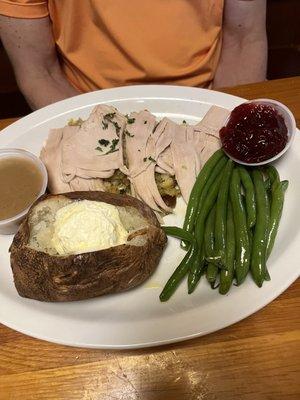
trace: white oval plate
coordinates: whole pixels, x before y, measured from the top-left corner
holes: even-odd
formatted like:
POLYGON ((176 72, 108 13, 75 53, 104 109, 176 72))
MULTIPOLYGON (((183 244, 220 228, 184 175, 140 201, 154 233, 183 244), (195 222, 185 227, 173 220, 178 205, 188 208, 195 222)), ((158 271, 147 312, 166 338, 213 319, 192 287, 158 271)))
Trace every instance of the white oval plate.
MULTIPOLYGON (((193 295, 187 295, 186 281, 182 284, 171 299, 165 303, 159 302, 159 295, 164 284, 181 259, 184 253, 175 239, 169 239, 167 248, 156 271, 148 281, 140 287, 121 294, 104 296, 90 300, 66 303, 45 303, 23 298, 17 295, 10 267, 8 249, 13 237, 0 235, 0 322, 18 331, 34 337, 57 343, 75 346, 97 348, 138 348, 166 344, 200 336, 221 329, 246 317, 268 304, 288 287, 299 276, 300 258, 300 212, 299 208, 300 188, 299 170, 300 164, 300 138, 298 130, 293 146, 286 155, 276 163, 282 178, 290 181, 281 224, 276 244, 269 261, 269 269, 272 280, 265 283, 261 289, 257 288, 250 277, 241 287, 232 287, 228 295, 222 296, 210 288, 203 278, 193 295)), ((136 110, 148 109, 159 117, 167 116, 177 121, 185 120, 194 124, 202 118, 211 105, 216 104, 231 109, 245 100, 240 98, 217 92, 193 88, 153 85, 155 86, 137 86, 105 90, 82 95, 48 106, 29 115, 6 128, 0 133, 0 147, 19 147, 38 154, 50 128, 63 126, 70 118, 87 117, 93 106, 99 103, 110 103, 124 113, 136 110)), ((167 224, 182 225, 185 208, 183 201, 179 201, 174 214, 165 218, 167 224)))

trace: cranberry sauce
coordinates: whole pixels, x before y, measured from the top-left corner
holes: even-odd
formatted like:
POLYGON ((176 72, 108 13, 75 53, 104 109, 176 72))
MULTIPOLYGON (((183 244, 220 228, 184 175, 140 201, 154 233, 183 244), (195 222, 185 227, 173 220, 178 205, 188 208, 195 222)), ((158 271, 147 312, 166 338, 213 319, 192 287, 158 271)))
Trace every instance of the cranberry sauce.
POLYGON ((283 117, 272 107, 267 105, 252 103, 244 103, 237 107, 232 111, 229 119, 227 125, 220 130, 220 137, 224 151, 229 155, 238 160, 248 163, 256 163, 264 161, 273 157, 283 150, 288 140, 287 128, 283 117))

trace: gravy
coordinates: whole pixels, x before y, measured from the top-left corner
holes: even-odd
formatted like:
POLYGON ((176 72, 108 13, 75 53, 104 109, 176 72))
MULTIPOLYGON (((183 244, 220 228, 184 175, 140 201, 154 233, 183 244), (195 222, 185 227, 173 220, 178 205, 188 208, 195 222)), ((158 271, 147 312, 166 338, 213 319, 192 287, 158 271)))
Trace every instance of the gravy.
POLYGON ((31 161, 21 157, 14 156, 10 157, 6 157, 0 158, 0 220, 8 219, 15 216, 32 204, 39 194, 43 183, 43 178, 42 174, 36 165, 31 161))

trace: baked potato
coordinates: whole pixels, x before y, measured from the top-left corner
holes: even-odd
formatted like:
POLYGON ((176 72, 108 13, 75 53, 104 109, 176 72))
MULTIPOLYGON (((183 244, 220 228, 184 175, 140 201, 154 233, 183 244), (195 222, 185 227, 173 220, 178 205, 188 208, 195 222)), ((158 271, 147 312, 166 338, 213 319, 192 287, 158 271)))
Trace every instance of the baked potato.
POLYGON ((10 250, 11 265, 13 273, 15 286, 20 296, 43 301, 71 301, 92 298, 105 294, 121 292, 132 288, 144 282, 153 272, 157 266, 167 241, 166 236, 152 210, 148 206, 137 199, 126 195, 113 194, 97 191, 75 192, 56 195, 44 195, 33 204, 13 240, 10 250), (119 212, 120 219, 128 234, 126 243, 105 249, 78 254, 60 255, 52 248, 51 241, 56 212, 68 203, 83 200, 87 200, 106 203, 116 206, 119 212))

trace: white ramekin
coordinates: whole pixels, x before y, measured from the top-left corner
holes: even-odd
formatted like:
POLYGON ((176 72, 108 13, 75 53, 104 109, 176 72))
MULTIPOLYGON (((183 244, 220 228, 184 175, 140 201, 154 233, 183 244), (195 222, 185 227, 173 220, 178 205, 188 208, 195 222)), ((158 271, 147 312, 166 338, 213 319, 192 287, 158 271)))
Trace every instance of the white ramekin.
MULTIPOLYGON (((40 192, 33 201, 32 203, 43 194, 45 193, 47 186, 48 182, 48 178, 47 171, 45 166, 39 158, 33 154, 25 150, 13 148, 9 148, 5 149, 0 149, 0 160, 4 158, 16 157, 28 159, 32 161, 38 168, 43 176, 43 180, 40 192)), ((10 218, 4 220, 0 220, 0 234, 12 234, 16 233, 21 222, 24 217, 27 213, 31 205, 28 206, 28 207, 18 214, 10 218)))
MULTIPOLYGON (((271 158, 258 163, 247 163, 243 161, 237 159, 233 157, 229 154, 223 149, 226 154, 234 161, 241 164, 248 166, 259 166, 270 163, 276 160, 284 154, 288 150, 292 143, 294 139, 296 132, 296 124, 294 116, 287 106, 275 100, 269 99, 255 99, 243 103, 252 103, 266 105, 273 107, 284 119, 288 132, 288 140, 286 145, 284 149, 276 155, 271 158)), ((229 115, 225 124, 226 125, 231 115, 229 115)))

